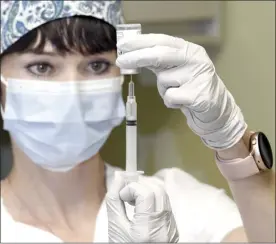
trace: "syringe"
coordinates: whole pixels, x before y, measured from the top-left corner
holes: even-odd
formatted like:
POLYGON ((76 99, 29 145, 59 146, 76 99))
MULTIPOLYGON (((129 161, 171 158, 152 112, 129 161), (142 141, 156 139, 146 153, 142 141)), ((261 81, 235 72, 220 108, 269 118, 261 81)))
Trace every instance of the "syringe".
MULTIPOLYGON (((137 171, 137 111, 137 105, 135 95, 134 87, 134 83, 132 80, 132 75, 140 73, 140 69, 124 69, 120 68, 121 75, 130 75, 131 77, 129 84, 128 91, 126 106, 126 168, 125 175, 128 182, 138 181, 140 175, 144 173, 143 171, 137 171)), ((116 26, 117 42, 118 42, 123 38, 134 37, 141 34, 141 24, 121 24, 116 26)), ((117 51, 117 55, 118 57, 124 54, 124 52, 118 48, 117 51)))
POLYGON ((136 172, 137 170, 137 105, 135 96, 134 83, 132 80, 132 76, 131 75, 131 79, 128 85, 128 93, 126 107, 126 171, 129 172, 136 172))
POLYGON ((126 107, 126 167, 127 179, 129 182, 138 181, 139 174, 140 175, 145 173, 141 171, 137 171, 137 106, 134 87, 134 83, 132 80, 132 76, 131 74, 131 79, 128 85, 128 93, 126 107))

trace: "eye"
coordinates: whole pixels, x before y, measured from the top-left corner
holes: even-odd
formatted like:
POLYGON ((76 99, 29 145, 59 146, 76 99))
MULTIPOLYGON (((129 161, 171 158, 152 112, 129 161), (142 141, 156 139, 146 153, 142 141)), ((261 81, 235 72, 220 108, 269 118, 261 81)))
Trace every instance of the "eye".
POLYGON ((105 61, 97 61, 89 63, 89 67, 88 68, 89 72, 93 72, 94 74, 99 75, 104 73, 108 71, 111 65, 109 62, 105 61))
POLYGON ((38 63, 32 64, 27 66, 28 71, 29 71, 33 74, 37 76, 46 76, 50 74, 53 70, 53 66, 48 63, 44 62, 45 63, 38 63))

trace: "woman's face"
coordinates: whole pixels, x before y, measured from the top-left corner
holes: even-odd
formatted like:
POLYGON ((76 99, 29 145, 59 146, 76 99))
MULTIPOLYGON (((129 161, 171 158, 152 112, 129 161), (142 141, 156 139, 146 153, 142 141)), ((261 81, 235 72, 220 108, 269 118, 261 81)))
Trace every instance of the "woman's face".
MULTIPOLYGON (((116 56, 116 52, 112 51, 104 53, 86 56, 84 56, 78 53, 67 54, 63 56, 58 53, 49 42, 46 44, 42 53, 38 54, 31 51, 23 53, 16 53, 5 56, 1 61, 1 74, 5 79, 9 78, 29 80, 46 81, 63 81, 61 82, 72 81, 95 80, 106 78, 115 77, 120 74, 119 68, 115 66, 116 56)), ((5 98, 5 86, 1 83, 1 89, 3 93, 2 99, 5 98)), ((2 100, 3 104, 6 102, 2 100)))

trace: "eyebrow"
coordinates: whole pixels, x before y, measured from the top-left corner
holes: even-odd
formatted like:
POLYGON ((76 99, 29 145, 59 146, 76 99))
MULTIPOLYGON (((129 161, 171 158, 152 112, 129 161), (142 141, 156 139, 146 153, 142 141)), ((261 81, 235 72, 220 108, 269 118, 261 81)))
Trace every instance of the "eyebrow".
POLYGON ((24 51, 23 54, 27 54, 42 55, 53 56, 57 56, 60 55, 56 52, 50 51, 39 51, 31 49, 24 51))

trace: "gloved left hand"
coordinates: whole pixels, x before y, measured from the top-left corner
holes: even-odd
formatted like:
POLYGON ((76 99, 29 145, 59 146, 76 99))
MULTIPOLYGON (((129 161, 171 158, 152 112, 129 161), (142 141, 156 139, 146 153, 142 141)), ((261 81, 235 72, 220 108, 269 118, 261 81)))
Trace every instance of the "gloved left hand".
POLYGON ((120 68, 127 69, 131 69, 144 67, 150 69, 156 74, 158 91, 163 99, 166 106, 172 108, 180 108, 185 115, 189 126, 202 140, 209 147, 216 150, 221 150, 229 148, 236 144, 242 137, 247 127, 240 109, 231 94, 227 89, 218 75, 212 62, 203 47, 178 38, 161 34, 144 34, 129 38, 123 38, 118 42, 117 48, 125 54, 118 57, 116 63, 120 68))
POLYGON ((179 238, 176 223, 173 215, 168 196, 163 188, 154 183, 150 184, 145 184, 142 182, 134 182, 126 185, 126 182, 123 176, 124 172, 115 172, 115 178, 106 196, 106 202, 108 218, 108 233, 110 242, 152 242, 177 243, 179 238), (129 203, 135 206, 133 220, 129 220, 126 212, 125 203, 129 203))

